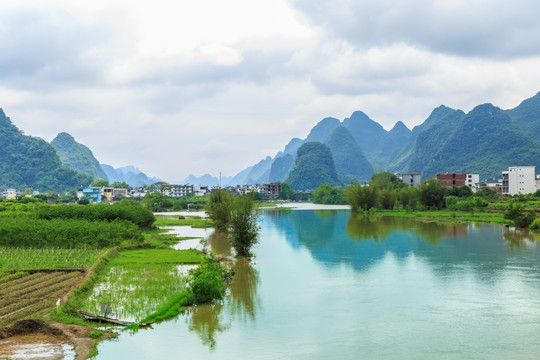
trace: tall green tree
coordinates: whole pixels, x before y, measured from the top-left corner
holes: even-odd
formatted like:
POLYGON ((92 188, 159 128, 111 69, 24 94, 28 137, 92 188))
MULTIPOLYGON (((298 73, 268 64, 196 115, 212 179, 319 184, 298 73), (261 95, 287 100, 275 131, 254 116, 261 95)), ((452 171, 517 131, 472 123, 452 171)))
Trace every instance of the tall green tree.
POLYGON ((250 250, 257 242, 259 228, 257 224, 257 214, 254 209, 253 194, 246 194, 235 198, 233 204, 230 218, 229 237, 231 244, 234 248, 238 256, 250 256, 250 250))
POLYGON ((356 181, 350 185, 346 188, 345 192, 345 196, 347 201, 351 207, 351 210, 354 212, 368 210, 376 206, 378 197, 378 189, 373 186, 363 186, 356 181))
POLYGON ((227 231, 229 222, 231 215, 232 206, 233 198, 231 194, 226 192, 222 189, 217 189, 211 193, 208 206, 207 208, 207 212, 214 223, 214 227, 219 231, 223 232, 227 231))
POLYGON ((321 184, 313 193, 313 202, 320 204, 346 204, 347 202, 345 198, 344 192, 340 189, 334 187, 329 184, 321 184))
POLYGON ((439 181, 433 178, 431 178, 424 181, 419 187, 418 192, 420 203, 428 208, 435 209, 441 209, 445 206, 444 197, 446 193, 445 188, 441 187, 439 181))
POLYGON ((388 172, 384 171, 384 172, 377 173, 372 175, 370 182, 370 186, 373 186, 381 190, 384 189, 393 189, 397 186, 398 182, 397 176, 395 174, 388 172))

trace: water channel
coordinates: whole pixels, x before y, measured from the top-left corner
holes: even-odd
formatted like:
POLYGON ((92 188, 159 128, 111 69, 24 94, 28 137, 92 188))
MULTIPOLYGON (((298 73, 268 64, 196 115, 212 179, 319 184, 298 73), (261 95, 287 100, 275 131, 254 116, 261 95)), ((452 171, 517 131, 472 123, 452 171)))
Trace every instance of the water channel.
MULTIPOLYGON (((260 218, 260 243, 255 249, 256 258, 250 263, 239 259, 235 264, 236 276, 223 303, 196 307, 174 320, 155 325, 152 330, 141 330, 136 333, 123 332, 118 339, 100 343, 98 359, 358 359, 536 359, 540 350, 540 248, 529 233, 487 224, 442 225, 401 218, 357 218, 345 210, 285 210, 265 212, 260 218)), ((220 253, 230 252, 218 234, 209 237, 209 243, 220 253)))

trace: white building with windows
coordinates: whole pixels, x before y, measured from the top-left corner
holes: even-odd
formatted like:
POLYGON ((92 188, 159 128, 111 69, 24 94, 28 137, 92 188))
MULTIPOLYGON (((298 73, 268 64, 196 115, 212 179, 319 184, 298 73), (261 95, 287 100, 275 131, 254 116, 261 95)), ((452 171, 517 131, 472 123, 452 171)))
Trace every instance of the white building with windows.
POLYGON ((536 192, 537 189, 536 182, 535 166, 515 166, 513 167, 509 167, 508 171, 503 171, 502 176, 503 188, 502 193, 506 195, 527 194, 536 192))
POLYGON ((480 179, 479 174, 467 174, 466 179, 466 184, 474 193, 478 189, 478 185, 480 181, 480 179))

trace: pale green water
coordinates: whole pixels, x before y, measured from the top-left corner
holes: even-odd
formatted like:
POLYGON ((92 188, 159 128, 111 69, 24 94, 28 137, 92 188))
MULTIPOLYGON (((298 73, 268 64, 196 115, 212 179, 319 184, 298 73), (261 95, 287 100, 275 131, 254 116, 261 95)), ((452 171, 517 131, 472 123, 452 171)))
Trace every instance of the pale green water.
POLYGON ((238 262, 236 279, 226 300, 221 304, 198 307, 177 319, 134 334, 124 333, 116 341, 100 343, 98 359, 427 359, 537 359, 540 355, 540 250, 527 235, 508 233, 502 227, 494 225, 466 225, 450 226, 424 223, 395 218, 381 218, 370 222, 349 217, 349 211, 318 211, 307 210, 264 214, 261 218, 261 236, 254 263, 238 262))

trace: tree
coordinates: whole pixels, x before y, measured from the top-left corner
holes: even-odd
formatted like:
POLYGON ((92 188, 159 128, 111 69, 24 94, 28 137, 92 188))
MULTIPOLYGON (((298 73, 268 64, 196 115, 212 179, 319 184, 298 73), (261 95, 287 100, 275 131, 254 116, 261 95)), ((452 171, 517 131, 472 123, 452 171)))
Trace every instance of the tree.
POLYGON ((109 182, 106 180, 102 179, 98 179, 94 181, 89 185, 92 187, 109 187, 109 182))
POLYGON ((116 181, 112 183, 111 186, 112 187, 117 189, 122 188, 128 189, 131 186, 124 181, 122 182, 116 181))
POLYGON ((482 187, 476 191, 476 196, 478 196, 484 198, 493 199, 498 197, 499 195, 493 190, 488 187, 482 187))
POLYGON ((313 195, 313 202, 320 204, 347 204, 343 191, 334 187, 329 184, 321 184, 318 188, 314 190, 313 195))
POLYGON ((417 190, 415 187, 409 187, 407 184, 406 187, 401 189, 398 194, 399 196, 399 201, 404 209, 409 209, 414 210, 416 207, 418 199, 418 195, 417 190))
POLYGON ((466 186, 468 185, 464 185, 462 186, 457 187, 450 189, 449 190, 448 195, 460 197, 468 197, 473 196, 474 193, 473 192, 470 187, 466 186))
POLYGON ((278 198, 278 199, 283 200, 289 200, 293 198, 295 192, 292 189, 289 185, 289 184, 284 182, 280 184, 282 185, 282 191, 279 193, 278 198))
POLYGON ((214 227, 218 230, 224 232, 228 229, 228 224, 230 219, 231 213, 232 204, 233 200, 232 195, 221 189, 217 189, 211 193, 209 202, 207 212, 214 223, 214 227))
POLYGON ((373 186, 363 186, 358 183, 358 181, 355 181, 345 189, 345 196, 347 201, 351 207, 353 212, 368 210, 376 206, 377 199, 378 195, 378 189, 373 186))
POLYGON ((394 207, 396 200, 396 194, 395 190, 387 188, 384 188, 379 191, 379 202, 382 208, 386 210, 392 210, 394 207))
POLYGON ((518 204, 510 203, 507 210, 504 215, 504 219, 513 220, 516 227, 523 228, 527 228, 534 221, 536 217, 536 213, 532 210, 526 213, 525 212, 524 205, 518 204))
POLYGON ((420 203, 429 208, 436 209, 442 209, 444 205, 444 201, 445 189, 441 187, 439 181, 435 179, 431 178, 424 181, 420 186, 418 192, 420 203))
POLYGON ((396 175, 385 171, 386 172, 377 173, 372 175, 370 182, 370 186, 373 186, 379 189, 394 189, 396 185, 397 187, 398 181, 398 179, 396 175))
POLYGON ((257 215, 254 209, 253 194, 247 194, 235 198, 232 208, 230 219, 229 237, 231 244, 234 248, 238 256, 250 256, 250 251, 252 246, 257 243, 257 239, 259 228, 257 225, 257 215))

